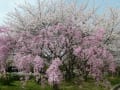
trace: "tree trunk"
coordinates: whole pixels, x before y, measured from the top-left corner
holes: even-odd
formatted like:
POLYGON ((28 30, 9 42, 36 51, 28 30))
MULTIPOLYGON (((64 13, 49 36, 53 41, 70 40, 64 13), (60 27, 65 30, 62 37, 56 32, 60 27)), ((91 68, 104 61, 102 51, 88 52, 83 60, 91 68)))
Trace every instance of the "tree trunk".
POLYGON ((60 90, 58 84, 54 84, 53 86, 53 90, 60 90))

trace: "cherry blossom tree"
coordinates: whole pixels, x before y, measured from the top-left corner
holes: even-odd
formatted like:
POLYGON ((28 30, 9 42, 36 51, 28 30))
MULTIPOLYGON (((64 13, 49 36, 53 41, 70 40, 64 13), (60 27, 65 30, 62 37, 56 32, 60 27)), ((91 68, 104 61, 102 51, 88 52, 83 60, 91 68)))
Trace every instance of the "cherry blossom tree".
POLYGON ((102 7, 97 6, 97 5, 90 8, 89 5, 90 4, 86 1, 80 4, 78 4, 79 0, 71 0, 68 2, 65 1, 67 0, 36 0, 36 4, 34 5, 33 5, 28 2, 27 2, 22 5, 18 5, 14 11, 9 13, 7 18, 6 21, 6 26, 8 26, 10 30, 15 31, 13 32, 29 31, 33 33, 37 33, 37 31, 42 29, 46 27, 51 25, 55 25, 57 23, 61 23, 65 24, 69 22, 72 22, 74 26, 76 26, 80 28, 83 32, 87 33, 91 33, 95 30, 101 27, 105 29, 106 31, 104 42, 109 50, 113 51, 113 53, 115 57, 116 62, 119 66, 119 49, 115 49, 118 48, 119 48, 119 37, 120 19, 120 12, 119 8, 112 8, 105 7, 107 8, 105 12, 100 14, 97 13, 98 7, 100 8, 102 7), (28 21, 29 19, 29 23, 28 21))
MULTIPOLYGON (((32 54, 30 55, 35 56, 37 55, 44 59, 45 59, 45 63, 48 63, 53 59, 57 57, 59 57, 63 62, 65 69, 67 75, 66 75, 67 77, 70 73, 73 73, 73 61, 71 58, 69 62, 71 62, 68 66, 65 64, 68 64, 68 60, 65 58, 68 58, 70 56, 73 58, 71 55, 72 54, 74 45, 79 44, 80 44, 82 37, 82 32, 76 28, 71 26, 69 26, 73 24, 68 25, 64 25, 60 23, 56 24, 58 25, 54 25, 44 29, 41 29, 36 35, 32 34, 29 32, 28 31, 26 32, 21 33, 20 36, 18 35, 19 38, 15 41, 17 41, 16 46, 15 53, 19 53, 23 55, 23 56, 26 55, 32 54), (71 68, 69 67, 72 66, 71 68), (70 71, 71 69, 71 72, 70 71)), ((28 63, 27 61, 26 63, 28 63)))
POLYGON ((78 75, 80 77, 84 78, 85 80, 90 76, 97 80, 101 80, 103 75, 104 75, 104 72, 110 72, 108 71, 115 72, 115 65, 113 57, 109 50, 107 50, 106 46, 105 46, 103 41, 104 39, 105 30, 104 29, 100 29, 96 31, 97 32, 91 34, 87 34, 83 32, 77 27, 73 26, 71 22, 69 24, 65 24, 59 23, 55 25, 50 26, 43 29, 39 30, 37 34, 34 34, 28 31, 23 31, 23 32, 18 34, 18 35, 15 51, 16 55, 14 56, 16 57, 15 62, 17 61, 16 65, 18 68, 19 69, 28 73, 31 72, 31 68, 33 64, 34 73, 38 73, 44 66, 43 65, 43 59, 45 64, 48 66, 50 65, 51 67, 51 61, 57 58, 59 58, 62 62, 62 72, 64 73, 63 75, 66 80, 70 80, 78 75), (20 65, 20 66, 17 64, 18 62, 20 65), (35 61, 38 60, 39 58, 39 61, 35 61))
MULTIPOLYGON (((72 22, 70 22, 65 24, 59 23, 47 27, 43 29, 37 31, 37 33, 33 33, 30 31, 23 31, 19 33, 16 33, 15 37, 12 41, 10 37, 9 38, 9 33, 6 35, 1 36, 0 41, 1 39, 0 46, 0 54, 1 52, 0 62, 1 66, 0 67, 1 73, 4 72, 5 74, 6 70, 6 62, 7 58, 10 54, 14 56, 13 63, 13 65, 15 65, 19 72, 23 72, 25 75, 25 77, 21 79, 25 80, 24 81, 23 85, 26 85, 25 84, 29 78, 30 73, 33 73, 36 79, 36 81, 39 81, 42 77, 43 76, 48 78, 48 83, 53 86, 54 89, 58 89, 58 86, 63 79, 67 80, 71 80, 76 77, 85 79, 86 81, 88 77, 91 77, 97 81, 103 80, 105 74, 111 72, 109 73, 114 73, 116 68, 115 62, 113 56, 104 43, 104 38, 105 30, 103 29, 99 29, 93 33, 86 33, 82 31, 79 27, 73 25, 72 22), (13 44, 14 41, 14 46, 13 44)), ((1 32, 5 31, 1 29, 1 32)))
POLYGON ((48 78, 48 83, 54 87, 52 88, 56 90, 60 88, 58 87, 62 80, 68 81, 73 79, 77 77, 78 79, 81 78, 85 80, 89 77, 95 79, 97 82, 104 79, 104 75, 110 73, 114 73, 116 69, 116 66, 114 58, 110 50, 109 46, 115 35, 119 33, 115 30, 119 27, 120 15, 112 9, 110 9, 110 16, 107 16, 108 14, 99 15, 95 12, 97 8, 92 8, 91 10, 87 10, 87 3, 79 5, 74 0, 68 4, 63 0, 52 2, 52 0, 48 2, 37 0, 37 6, 35 7, 28 3, 27 5, 19 6, 25 12, 21 13, 19 9, 15 9, 15 12, 11 14, 7 20, 7 25, 12 32, 13 32, 9 34, 6 28, 0 28, 0 73, 6 73, 6 69, 7 65, 6 62, 10 54, 13 56, 12 64, 17 68, 19 72, 23 72, 26 76, 22 79, 24 86, 28 79, 29 81, 29 76, 32 72, 37 82, 40 80, 42 84, 42 77, 48 78))
POLYGON ((0 27, 0 73, 6 73, 7 65, 7 59, 11 50, 12 46, 12 39, 9 35, 9 31, 8 28, 4 27, 0 27))
POLYGON ((102 74, 103 76, 104 72, 109 72, 107 71, 115 72, 115 67, 116 69, 114 58, 113 60, 113 55, 107 50, 103 44, 103 42, 102 42, 105 31, 106 30, 101 29, 97 31, 94 35, 93 37, 93 35, 84 37, 83 39, 83 43, 81 45, 74 49, 74 54, 79 58, 78 63, 78 68, 80 69, 78 69, 85 79, 87 79, 87 75, 90 75, 98 81, 101 79, 102 79, 102 74))

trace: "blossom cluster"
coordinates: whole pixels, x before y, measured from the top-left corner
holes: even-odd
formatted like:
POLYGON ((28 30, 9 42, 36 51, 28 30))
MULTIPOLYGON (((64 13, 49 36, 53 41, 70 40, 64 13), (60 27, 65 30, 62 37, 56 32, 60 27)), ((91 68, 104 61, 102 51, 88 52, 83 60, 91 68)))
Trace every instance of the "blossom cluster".
POLYGON ((101 29, 99 30, 95 33, 96 34, 92 36, 88 36, 82 39, 85 39, 81 45, 74 49, 74 53, 73 51, 74 55, 75 55, 79 58, 80 62, 80 63, 85 62, 87 62, 83 65, 86 67, 86 71, 94 78, 97 80, 100 80, 102 77, 103 73, 108 71, 115 72, 115 70, 116 66, 114 61, 113 56, 104 46, 101 41, 102 40, 103 40, 104 33, 105 31, 101 29))
POLYGON ((10 45, 9 47, 10 43, 10 37, 8 35, 8 29, 4 27, 0 27, 0 72, 6 72, 6 60, 8 56, 10 48, 10 45))
POLYGON ((53 85, 56 84, 60 84, 60 83, 62 79, 62 74, 59 68, 59 67, 62 63, 59 58, 55 58, 55 60, 53 60, 51 65, 50 66, 47 70, 46 73, 48 77, 48 80, 49 84, 53 85))

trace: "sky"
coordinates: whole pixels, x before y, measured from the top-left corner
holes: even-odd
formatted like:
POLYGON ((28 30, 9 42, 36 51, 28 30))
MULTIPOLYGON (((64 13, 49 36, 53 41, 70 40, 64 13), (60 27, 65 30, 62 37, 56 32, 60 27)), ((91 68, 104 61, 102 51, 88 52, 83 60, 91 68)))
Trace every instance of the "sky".
POLYGON ((31 3, 34 3, 35 0, 4 0, 0 0, 0 25, 4 24, 4 20, 5 20, 8 13, 9 12, 13 12, 15 7, 17 7, 17 5, 22 4, 26 3, 24 2, 27 1, 31 3))
MULTIPOLYGON (((4 24, 4 20, 6 19, 6 14, 9 12, 14 11, 14 9, 17 5, 22 4, 24 4, 25 0, 0 0, 0 25, 4 24)), ((80 3, 83 3, 81 2, 88 1, 89 3, 89 5, 90 7, 94 5, 99 7, 101 8, 97 11, 100 13, 101 13, 106 9, 104 8, 109 7, 120 8, 120 0, 77 0, 79 4, 80 3)), ((31 3, 35 3, 35 0, 26 0, 26 1, 31 3)))

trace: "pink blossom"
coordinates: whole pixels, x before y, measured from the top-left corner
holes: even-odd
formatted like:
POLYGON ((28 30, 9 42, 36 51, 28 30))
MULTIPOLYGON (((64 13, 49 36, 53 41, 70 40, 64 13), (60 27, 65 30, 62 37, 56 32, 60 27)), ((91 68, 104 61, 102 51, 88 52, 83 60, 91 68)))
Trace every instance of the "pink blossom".
POLYGON ((37 55, 34 59, 33 61, 34 67, 34 72, 38 72, 44 67, 44 63, 42 58, 37 55))
POLYGON ((105 30, 103 29, 99 29, 95 34, 97 40, 102 40, 105 33, 105 30))
POLYGON ((60 83, 62 79, 62 75, 60 70, 59 67, 62 63, 59 58, 55 58, 55 60, 53 60, 51 65, 50 66, 47 70, 46 73, 48 77, 48 80, 49 84, 53 84, 51 85, 55 84, 59 84, 60 83))
POLYGON ((77 48, 75 48, 73 53, 78 56, 78 55, 81 51, 82 50, 80 46, 77 48))

